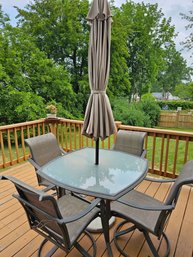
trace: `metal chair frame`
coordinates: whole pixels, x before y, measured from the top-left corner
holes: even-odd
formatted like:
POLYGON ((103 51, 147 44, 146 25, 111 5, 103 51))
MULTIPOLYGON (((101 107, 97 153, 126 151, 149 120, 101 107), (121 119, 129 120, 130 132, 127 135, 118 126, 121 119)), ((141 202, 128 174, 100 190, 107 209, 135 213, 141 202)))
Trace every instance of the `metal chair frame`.
POLYGON ((117 248, 123 256, 127 257, 129 256, 119 244, 118 239, 125 234, 130 233, 137 229, 142 232, 149 246, 151 251, 155 257, 159 257, 158 252, 153 243, 149 235, 150 234, 154 235, 160 240, 162 237, 166 242, 167 248, 164 256, 166 257, 169 256, 170 250, 170 245, 169 240, 164 232, 164 229, 167 223, 172 212, 175 208, 182 186, 184 185, 193 184, 193 160, 186 163, 177 179, 162 180, 158 180, 149 178, 147 180, 160 183, 174 182, 166 199, 165 202, 161 202, 143 193, 133 190, 117 200, 111 204, 111 212, 113 216, 118 216, 124 219, 116 228, 114 234, 114 241, 117 248), (128 229, 122 228, 128 222, 134 224, 128 229))
MULTIPOLYGON (((54 134, 52 133, 48 133, 42 135, 26 139, 25 138, 25 142, 28 146, 30 150, 31 156, 28 160, 34 167, 36 172, 39 169, 48 162, 55 158, 66 154, 66 152, 58 145, 57 140, 54 134)), ((44 191, 48 191, 52 189, 56 190, 58 197, 59 197, 65 194, 65 190, 57 187, 50 182, 43 178, 38 174, 36 173, 37 178, 39 186, 45 186, 45 187, 44 191)))
POLYGON ((26 213, 31 230, 32 229, 41 235, 45 238, 40 245, 38 252, 38 257, 40 257, 43 247, 47 241, 53 242, 54 246, 46 255, 46 257, 53 255, 59 247, 67 253, 69 253, 73 246, 85 257, 91 257, 91 255, 82 247, 78 241, 83 232, 88 237, 92 244, 93 250, 92 256, 96 257, 96 244, 91 234, 86 229, 90 222, 100 215, 100 210, 99 206, 101 199, 97 198, 91 202, 81 198, 76 195, 65 195, 57 200, 51 195, 45 193, 32 187, 13 177, 7 176, 2 176, 0 179, 5 179, 12 182, 17 190, 18 194, 12 195, 20 202, 26 213), (78 204, 74 206, 73 201, 78 204), (70 215, 69 215, 70 211, 74 212, 70 215))

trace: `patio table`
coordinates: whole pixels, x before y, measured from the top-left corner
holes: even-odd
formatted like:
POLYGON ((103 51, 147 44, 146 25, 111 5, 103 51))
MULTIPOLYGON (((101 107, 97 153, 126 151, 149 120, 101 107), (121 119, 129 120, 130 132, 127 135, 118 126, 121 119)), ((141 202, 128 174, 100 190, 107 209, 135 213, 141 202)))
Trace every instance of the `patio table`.
POLYGON ((148 161, 143 158, 125 153, 112 150, 100 149, 100 161, 99 165, 95 165, 95 148, 84 148, 56 158, 45 165, 41 169, 37 171, 41 176, 58 186, 73 192, 100 198, 104 200, 101 205, 102 220, 103 226, 107 233, 104 233, 105 238, 109 255, 109 256, 113 256, 110 246, 109 232, 110 206, 110 201, 115 200, 131 190, 144 179, 148 170, 148 161))

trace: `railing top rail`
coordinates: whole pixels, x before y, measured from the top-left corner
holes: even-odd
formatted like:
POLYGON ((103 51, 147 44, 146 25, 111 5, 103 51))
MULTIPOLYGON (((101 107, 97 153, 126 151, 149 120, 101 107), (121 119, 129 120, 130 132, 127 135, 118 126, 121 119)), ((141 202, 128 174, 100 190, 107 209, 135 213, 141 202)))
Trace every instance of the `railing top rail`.
POLYGON ((21 127, 23 127, 36 124, 40 124, 45 122, 45 119, 40 119, 38 120, 30 121, 19 123, 7 125, 0 126, 0 131, 4 131, 4 130, 16 128, 21 127))
POLYGON ((131 126, 125 125, 121 125, 120 124, 119 129, 129 130, 127 129, 131 130, 147 132, 152 133, 160 134, 164 135, 163 134, 176 136, 189 137, 193 138, 193 133, 191 132, 176 131, 172 130, 161 129, 149 128, 143 127, 131 126))
MULTIPOLYGON (((130 130, 141 131, 146 132, 150 134, 154 133, 158 134, 163 135, 163 134, 173 136, 186 137, 193 138, 193 133, 191 132, 174 131, 172 130, 160 129, 141 127, 125 125, 121 125, 121 122, 117 121, 115 123, 119 129, 130 130)), ((78 124, 82 125, 84 121, 80 120, 74 120, 62 118, 56 118, 50 119, 42 118, 42 119, 31 121, 24 122, 15 124, 0 126, 0 131, 4 131, 10 129, 18 128, 23 127, 30 126, 38 124, 49 123, 49 122, 52 123, 56 122, 59 123, 65 123, 78 124)))

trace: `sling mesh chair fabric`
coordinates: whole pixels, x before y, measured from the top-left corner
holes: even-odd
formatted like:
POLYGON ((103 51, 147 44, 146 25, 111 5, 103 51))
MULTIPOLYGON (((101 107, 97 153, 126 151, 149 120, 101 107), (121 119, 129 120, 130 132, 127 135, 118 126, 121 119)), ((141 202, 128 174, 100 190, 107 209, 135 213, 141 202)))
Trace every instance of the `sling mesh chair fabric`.
MULTIPOLYGON (((180 191, 183 185, 189 184, 193 183, 193 160, 186 163, 177 179, 173 180, 174 182, 168 195, 166 199, 163 203, 143 193, 133 190, 117 200, 111 204, 112 215, 121 217, 125 220, 119 224, 115 231, 114 237, 115 243, 120 252, 125 256, 128 256, 126 252, 122 249, 118 241, 118 238, 127 233, 134 231, 135 229, 139 229, 143 233, 152 252, 155 257, 159 256, 157 251, 153 244, 152 240, 150 238, 149 233, 155 235, 159 239, 164 238, 168 247, 164 256, 169 256, 170 246, 169 241, 166 235, 163 231, 169 217, 173 209, 175 208, 180 191), (130 222, 134 225, 127 229, 122 228, 127 222, 130 222)), ((162 180, 164 182, 169 182, 166 180, 162 180)), ((160 182, 161 180, 157 180, 160 182)))
POLYGON ((132 131, 120 130, 119 130, 117 134, 116 141, 113 147, 113 151, 114 150, 125 152, 131 154, 132 154, 143 157, 145 156, 146 152, 143 147, 144 147, 144 141, 146 134, 145 132, 132 131))
POLYGON ((45 256, 52 256, 59 247, 67 253, 71 250, 74 245, 82 255, 87 257, 91 256, 78 242, 78 241, 83 233, 89 238, 92 244, 93 250, 92 256, 96 256, 96 245, 93 237, 85 229, 92 220, 100 215, 100 209, 97 204, 100 204, 100 199, 96 199, 91 202, 73 195, 69 194, 63 196, 57 200, 51 195, 47 194, 28 185, 15 178, 8 176, 2 176, 1 179, 7 179, 14 183, 18 193, 13 195, 21 204, 26 212, 30 228, 34 230, 45 238, 39 247, 38 256, 40 256, 44 244, 48 241, 52 242, 54 246, 45 256))
MULTIPOLYGON (((35 167, 35 170, 37 170, 50 161, 59 156, 66 154, 64 150, 60 148, 57 142, 55 135, 52 133, 48 133, 46 134, 26 139, 25 140, 26 144, 28 145, 30 150, 31 156, 32 157, 27 160, 35 167)), ((56 188, 59 197, 62 193, 62 189, 57 188, 48 181, 40 176, 40 175, 36 173, 38 184, 41 185, 45 186, 48 188, 56 188)))

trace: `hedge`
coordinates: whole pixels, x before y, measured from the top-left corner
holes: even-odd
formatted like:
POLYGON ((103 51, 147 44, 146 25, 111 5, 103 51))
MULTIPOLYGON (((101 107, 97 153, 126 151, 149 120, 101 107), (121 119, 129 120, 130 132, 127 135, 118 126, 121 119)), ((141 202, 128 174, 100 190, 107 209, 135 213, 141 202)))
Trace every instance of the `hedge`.
POLYGON ((182 110, 188 110, 193 109, 193 101, 181 101, 177 100, 179 101, 159 101, 157 102, 161 108, 162 109, 173 110, 177 110, 178 107, 182 107, 182 110))

